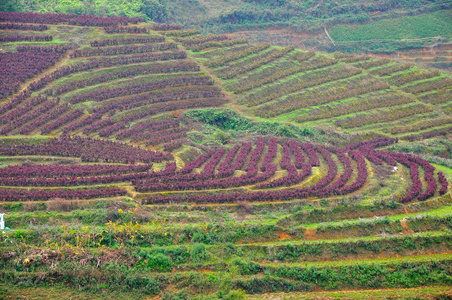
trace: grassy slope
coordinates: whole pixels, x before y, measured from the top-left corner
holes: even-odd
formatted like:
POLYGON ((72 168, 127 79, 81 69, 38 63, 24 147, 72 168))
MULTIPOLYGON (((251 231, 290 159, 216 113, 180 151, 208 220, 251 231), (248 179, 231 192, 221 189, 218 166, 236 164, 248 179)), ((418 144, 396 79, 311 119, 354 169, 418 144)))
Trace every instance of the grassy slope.
POLYGON ((403 17, 393 20, 382 20, 363 25, 353 25, 355 26, 339 25, 333 26, 329 31, 332 38, 336 41, 363 41, 376 39, 381 40, 398 40, 419 39, 433 37, 441 37, 448 38, 452 36, 452 18, 449 11, 438 11, 438 12, 417 16, 403 17))

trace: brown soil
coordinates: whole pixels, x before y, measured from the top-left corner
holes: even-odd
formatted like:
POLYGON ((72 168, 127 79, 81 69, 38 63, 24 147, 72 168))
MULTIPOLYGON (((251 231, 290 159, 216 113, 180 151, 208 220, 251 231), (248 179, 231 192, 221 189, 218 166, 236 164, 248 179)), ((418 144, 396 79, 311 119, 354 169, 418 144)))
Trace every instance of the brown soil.
POLYGON ((409 225, 408 221, 403 219, 403 220, 399 221, 401 222, 401 225, 403 229, 402 233, 405 234, 411 234, 415 232, 409 227, 409 225))
POLYGON ((280 230, 278 230, 277 233, 277 235, 280 241, 281 240, 292 239, 293 237, 285 232, 280 230))
POLYGON ((304 234, 305 240, 312 241, 312 240, 316 240, 320 239, 316 236, 316 233, 317 229, 315 228, 311 229, 306 229, 304 230, 304 234))

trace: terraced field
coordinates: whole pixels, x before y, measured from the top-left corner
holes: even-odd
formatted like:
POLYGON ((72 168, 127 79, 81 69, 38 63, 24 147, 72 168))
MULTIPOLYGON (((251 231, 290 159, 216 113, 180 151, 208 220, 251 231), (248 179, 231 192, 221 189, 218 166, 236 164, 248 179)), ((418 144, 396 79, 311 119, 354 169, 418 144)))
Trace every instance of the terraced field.
MULTIPOLYGON (((365 133, 370 132, 379 134, 388 133, 392 137, 404 137, 395 133, 391 128, 403 126, 412 128, 404 133, 417 134, 417 124, 431 122, 440 118, 446 118, 448 114, 447 106, 452 80, 448 74, 421 68, 417 66, 395 62, 388 59, 377 59, 372 57, 337 54, 332 56, 311 52, 304 52, 290 48, 263 50, 249 58, 239 58, 232 48, 218 53, 218 58, 208 55, 209 52, 215 54, 215 50, 194 55, 202 64, 213 67, 213 74, 221 78, 226 89, 236 95, 236 103, 242 106, 241 110, 247 115, 300 123, 310 126, 319 126, 349 133, 365 133), (230 62, 224 68, 215 62, 228 56, 236 56, 236 62, 230 62), (278 57, 271 56, 274 51, 286 52, 278 57)), ((429 126, 423 126, 424 131, 429 126)), ((441 124, 447 126, 447 122, 441 124)))
POLYGON ((197 30, 182 30, 178 25, 142 23, 140 19, 60 15, 0 13, 1 42, 0 63, 0 200, 8 228, 0 242, 0 297, 31 295, 35 298, 137 299, 156 297, 163 299, 238 299, 264 297, 321 299, 334 297, 365 298, 450 297, 452 252, 450 177, 452 173, 450 131, 452 77, 447 73, 386 59, 336 53, 332 55, 258 44, 216 35, 200 35, 197 30))

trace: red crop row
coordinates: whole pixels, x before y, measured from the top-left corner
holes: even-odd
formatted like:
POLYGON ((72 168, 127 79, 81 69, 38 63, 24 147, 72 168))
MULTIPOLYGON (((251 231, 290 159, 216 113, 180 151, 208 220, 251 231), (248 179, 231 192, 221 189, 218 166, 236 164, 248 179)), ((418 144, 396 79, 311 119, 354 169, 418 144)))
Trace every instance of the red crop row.
POLYGON ((439 192, 440 195, 444 195, 447 191, 448 187, 448 182, 443 173, 442 172, 438 172, 438 178, 441 185, 439 192))
MULTIPOLYGON (((296 189, 292 190, 278 190, 261 192, 245 193, 236 192, 230 193, 206 193, 193 195, 185 194, 182 196, 174 196, 166 197, 152 196, 148 199, 144 199, 142 203, 159 203, 182 202, 191 201, 199 203, 222 203, 244 201, 264 201, 285 200, 305 198, 310 196, 319 195, 326 196, 347 194, 355 191, 363 186, 367 179, 367 168, 364 160, 358 151, 350 151, 349 154, 357 161, 358 173, 356 180, 351 185, 345 185, 338 189, 333 189, 333 186, 321 187, 330 179, 334 173, 334 169, 325 176, 323 180, 313 187, 309 188, 296 189)), ((178 184, 165 184, 149 187, 144 190, 149 190, 150 187, 153 190, 171 190, 175 188, 179 190, 194 189, 219 188, 224 186, 214 183, 214 179, 209 184, 201 182, 178 184)), ((226 186, 230 187, 231 185, 226 186)))
POLYGON ((300 62, 305 61, 315 56, 316 53, 313 51, 308 51, 306 52, 297 52, 291 56, 291 58, 300 62))
POLYGON ((265 171, 265 169, 266 167, 271 165, 274 158, 275 158, 278 151, 278 146, 277 139, 273 137, 269 139, 268 146, 268 147, 266 155, 264 156, 262 164, 260 168, 261 171, 265 171))
POLYGON ((249 40, 243 39, 227 39, 229 40, 217 41, 211 41, 200 44, 190 46, 189 49, 193 51, 194 52, 198 52, 205 49, 214 47, 217 48, 222 48, 229 47, 240 44, 247 44, 249 40))
POLYGON ((182 72, 199 71, 199 66, 195 64, 190 62, 183 61, 170 64, 158 64, 158 63, 150 65, 140 65, 129 68, 125 70, 118 70, 120 71, 112 70, 109 73, 97 76, 82 80, 69 82, 53 90, 53 95, 59 95, 65 93, 88 86, 94 85, 122 78, 132 77, 140 75, 163 73, 182 72))
POLYGON ((20 129, 19 132, 21 134, 28 134, 35 130, 40 126, 48 122, 57 118, 68 111, 70 108, 67 103, 63 103, 65 104, 60 104, 55 107, 44 114, 35 119, 20 129))
POLYGON ((49 35, 38 36, 28 35, 17 35, 13 36, 6 36, 0 37, 0 42, 8 42, 27 41, 52 41, 53 39, 53 37, 49 35))
POLYGON ((101 176, 85 176, 81 177, 75 176, 54 177, 50 178, 44 177, 17 177, 19 176, 4 178, 6 177, 0 177, 0 185, 5 186, 11 186, 20 187, 24 186, 39 187, 72 186, 89 185, 108 184, 121 182, 142 180, 151 177, 161 173, 156 173, 152 171, 148 171, 146 172, 141 172, 126 174, 108 174, 101 176))
POLYGON ((179 140, 174 140, 169 143, 166 143, 163 148, 163 151, 167 152, 171 152, 176 149, 179 148, 184 145, 184 139, 177 139, 179 140))
POLYGON ((320 166, 320 161, 317 153, 314 148, 312 144, 306 143, 302 143, 299 145, 308 156, 309 160, 309 164, 312 166, 316 166, 316 167, 320 166))
POLYGON ((404 136, 400 138, 406 140, 411 141, 427 139, 438 136, 445 135, 451 133, 452 127, 448 127, 448 128, 436 130, 433 130, 425 133, 410 135, 404 136))
POLYGON ((380 139, 369 140, 360 142, 350 145, 349 145, 344 149, 358 149, 361 151, 367 149, 372 149, 380 147, 383 147, 398 142, 398 139, 390 138, 378 138, 380 139))
POLYGON ((392 134, 399 134, 409 132, 414 132, 423 130, 434 127, 443 126, 443 125, 452 123, 452 118, 448 117, 444 118, 426 119, 423 119, 421 122, 411 125, 396 127, 392 127, 387 130, 392 134))
POLYGON ((271 71, 266 72, 265 69, 260 72, 256 72, 255 74, 249 74, 247 78, 240 79, 240 83, 234 87, 234 91, 237 93, 248 91, 264 85, 269 84, 278 80, 285 77, 310 70, 314 70, 319 69, 337 64, 338 60, 329 59, 324 57, 320 57, 304 62, 300 63, 299 66, 289 67, 291 68, 285 68, 269 67, 271 71))
MULTIPOLYGON (((349 66, 341 66, 333 68, 317 70, 288 80, 284 82, 280 82, 277 84, 270 85, 255 93, 248 95, 246 102, 252 105, 258 105, 300 90, 338 80, 354 76, 361 73, 362 71, 358 69, 347 67, 349 66)), ((268 115, 274 116, 276 114, 267 112, 268 115)), ((260 115, 264 115, 265 112, 259 111, 260 115)))
MULTIPOLYGON (((266 201, 298 199, 312 196, 323 197, 348 194, 358 190, 366 183, 368 175, 366 162, 363 155, 374 156, 374 160, 380 163, 386 161, 393 165, 399 162, 410 167, 410 174, 413 184, 408 194, 401 198, 401 202, 410 201, 416 197, 420 200, 424 200, 434 195, 438 186, 433 175, 434 168, 426 161, 414 156, 374 150, 373 147, 383 146, 395 141, 392 139, 380 139, 380 140, 364 142, 347 147, 349 157, 344 150, 329 147, 330 151, 334 152, 342 163, 344 171, 337 180, 333 181, 337 176, 338 168, 329 151, 320 147, 310 145, 322 155, 328 166, 327 174, 323 177, 313 186, 305 188, 288 190, 277 190, 247 193, 240 192, 224 193, 203 193, 191 194, 185 193, 180 196, 173 196, 165 197, 155 195, 143 200, 143 203, 162 203, 191 201, 201 203, 222 203, 242 201, 266 201), (422 184, 419 178, 419 165, 424 169, 424 177, 427 184, 426 190, 422 194, 422 184), (357 168, 356 178, 351 184, 347 184, 351 177, 353 170, 349 156, 355 160, 357 168), (359 148, 359 151, 349 150, 353 148, 359 148)), ((252 184, 265 177, 266 173, 274 172, 271 167, 266 166, 267 171, 257 176, 249 177, 248 174, 237 177, 214 179, 208 179, 197 174, 189 174, 173 178, 161 178, 159 182, 151 179, 136 182, 138 191, 181 190, 199 190, 217 188, 228 188, 252 184)), ((290 149, 295 149, 297 142, 289 142, 283 146, 284 154, 280 166, 288 171, 287 179, 292 179, 296 174, 293 170, 289 170, 294 166, 290 163, 290 149)), ((447 192, 447 181, 442 173, 438 173, 438 179, 442 185, 440 194, 447 192)), ((225 158, 228 162, 236 151, 235 149, 225 158)), ((270 182, 264 187, 274 187, 270 182)), ((298 163, 304 163, 304 159, 300 158, 298 163)), ((261 148, 262 155, 263 145, 255 148, 261 148)))
POLYGON ((93 198, 108 197, 121 196, 126 194, 126 191, 118 188, 95 188, 91 189, 61 189, 39 190, 35 189, 31 190, 7 189, 0 189, 0 201, 29 201, 48 200, 53 198, 74 199, 88 199, 93 198))
POLYGON ((186 52, 182 51, 177 51, 175 52, 148 53, 126 56, 115 57, 97 58, 88 62, 67 66, 61 67, 47 75, 43 76, 36 81, 31 83, 28 88, 33 91, 39 90, 48 84, 56 80, 67 76, 68 75, 98 68, 103 68, 121 65, 126 65, 136 63, 176 59, 182 59, 186 58, 186 52))
POLYGON ((135 182, 136 190, 142 192, 148 191, 175 190, 198 190, 209 189, 228 188, 254 184, 267 180, 273 176, 276 170, 276 165, 272 165, 267 167, 265 172, 255 176, 242 175, 238 177, 233 177, 213 179, 207 176, 199 176, 200 180, 190 181, 184 181, 180 180, 169 183, 158 183, 143 181, 135 182))
MULTIPOLYGON (((340 161, 343 167, 343 170, 338 179, 331 184, 316 193, 317 197, 325 197, 334 193, 341 189, 349 180, 353 172, 353 169, 350 158, 346 155, 344 151, 339 149, 333 148, 328 148, 333 152, 334 152, 340 161)), ((331 171, 336 173, 333 178, 336 177, 337 171, 337 166, 333 159, 331 157, 325 157, 328 165, 328 173, 325 177, 329 176, 330 172, 330 168, 334 168, 331 171)))
POLYGON ((146 122, 142 122, 134 125, 130 128, 122 131, 115 135, 116 138, 121 139, 125 139, 130 138, 144 131, 145 130, 152 131, 156 131, 174 127, 179 126, 179 120, 158 120, 160 121, 146 122))
POLYGON ((264 139, 260 139, 256 142, 256 146, 253 151, 250 157, 250 159, 246 167, 246 169, 247 175, 251 176, 255 176, 258 172, 258 164, 264 151, 265 145, 265 141, 264 139))
POLYGON ((371 58, 372 57, 364 56, 355 56, 351 57, 345 58, 340 59, 341 62, 348 63, 364 62, 370 60, 371 58))
MULTIPOLYGON (((197 174, 199 173, 181 174, 180 172, 176 172, 172 174, 161 176, 156 176, 143 180, 139 180, 133 181, 133 184, 137 184, 142 186, 142 190, 149 190, 149 185, 153 185, 161 183, 164 184, 173 183, 177 183, 181 181, 198 181, 211 179, 211 177, 205 175, 197 174)), ((159 185, 158 191, 159 190, 165 189, 165 185, 159 185)), ((151 189, 155 190, 154 188, 151 189)), ((156 173, 159 174, 161 173, 156 173)))
POLYGON ((100 137, 108 137, 112 135, 113 133, 126 128, 126 127, 128 123, 124 121, 118 121, 120 122, 113 123, 113 124, 106 127, 105 127, 98 132, 100 137))
POLYGON ((72 59, 81 57, 102 56, 109 56, 125 54, 130 54, 145 53, 150 52, 163 51, 177 48, 177 44, 173 43, 158 43, 156 44, 132 45, 114 46, 110 47, 88 48, 74 51, 70 56, 72 59))
POLYGON ((292 140, 288 142, 288 146, 289 146, 294 155, 294 164, 297 169, 303 169, 310 168, 311 166, 310 162, 308 160, 308 163, 305 162, 305 158, 301 149, 299 145, 296 141, 292 140))
POLYGON ((209 99, 198 99, 182 101, 176 101, 168 103, 159 103, 146 107, 146 109, 127 115, 127 120, 130 122, 142 119, 147 117, 166 112, 180 110, 199 108, 211 107, 215 107, 220 106, 228 102, 225 98, 211 98, 209 99))
POLYGON ((181 174, 186 174, 190 173, 193 169, 201 167, 213 154, 215 152, 211 151, 209 151, 199 156, 194 160, 187 163, 185 165, 180 171, 181 174))
POLYGON ((354 159, 357 165, 357 169, 358 173, 357 173, 355 181, 349 185, 344 186, 338 191, 332 191, 333 194, 340 195, 344 195, 349 194, 358 190, 363 187, 363 186, 366 182, 368 177, 368 170, 367 165, 362 154, 363 153, 361 153, 357 151, 348 151, 349 155, 354 159))
MULTIPOLYGON (((221 99, 212 98, 208 100, 202 99, 197 100, 181 101, 166 103, 159 103, 148 107, 144 110, 129 114, 125 117, 121 119, 120 123, 117 123, 114 119, 110 118, 104 119, 90 125, 84 129, 84 133, 88 134, 105 128, 106 131, 102 134, 110 134, 118 130, 123 129, 131 122, 147 117, 160 113, 182 109, 188 109, 205 107, 220 106, 226 102, 226 99, 221 99), (110 127, 108 129, 104 127, 110 127)), ((181 134, 172 136, 172 138, 178 138, 186 135, 179 132, 181 134)), ((167 141, 167 139, 159 138, 154 141, 167 141)), ((142 138, 137 135, 135 138, 142 138)), ((146 135, 146 133, 142 133, 141 135, 146 135)), ((100 112, 97 110, 96 114, 100 112)))
POLYGON ((28 44, 30 45, 21 45, 16 48, 17 52, 27 52, 31 51, 42 52, 50 52, 65 53, 69 50, 73 49, 75 47, 72 45, 52 45, 42 46, 34 45, 28 44))
MULTIPOLYGON (((401 154, 372 150, 370 145, 366 145, 358 147, 368 159, 377 164, 381 164, 384 161, 389 164, 395 166, 397 162, 398 162, 410 168, 410 174, 412 185, 408 193, 398 200, 402 203, 408 202, 417 197, 420 202, 427 199, 435 194, 437 187, 437 183, 434 177, 434 167, 427 161, 419 157, 408 154, 401 154), (422 191, 422 184, 419 178, 419 166, 424 170, 424 178, 427 183, 427 187, 424 193, 420 194, 422 191)), ((391 141, 388 139, 381 139, 380 143, 375 143, 375 145, 386 145, 391 141)), ((440 177, 439 179, 440 183, 443 184, 440 177)), ((445 189, 447 190, 447 180, 445 189)), ((442 193, 440 189, 440 194, 442 193)))
MULTIPOLYGON (((33 120, 41 116, 51 109, 57 105, 57 102, 53 101, 46 101, 43 105, 39 106, 32 110, 27 112, 20 117, 12 118, 8 124, 4 127, 2 129, 0 133, 2 134, 6 134, 11 131, 22 126, 31 120, 33 120)), ((30 105, 29 109, 32 109, 34 102, 38 102, 32 100, 39 100, 43 98, 35 98, 31 99, 29 103, 30 105)), ((8 116, 16 112, 21 109, 20 108, 13 110, 10 114, 6 114, 5 119, 10 117, 8 116)))
POLYGON ((87 162, 96 162, 100 161, 118 163, 130 163, 141 162, 145 163, 158 162, 172 159, 172 155, 167 153, 152 151, 126 144, 110 141, 88 138, 84 138, 77 136, 72 137, 62 136, 62 137, 50 140, 42 144, 27 144, 13 145, 4 143, 0 144, 0 154, 12 156, 21 155, 44 155, 70 157, 78 157, 87 162))
POLYGON ((29 23, 48 24, 67 23, 72 25, 87 26, 110 26, 119 24, 138 23, 144 20, 141 18, 117 17, 112 16, 108 17, 85 15, 63 14, 55 14, 45 13, 47 14, 24 12, 0 12, 0 21, 29 23))
POLYGON ((58 61, 61 56, 61 53, 51 52, 30 51, 26 52, 8 52, 0 53, 0 59, 1 63, 0 72, 0 99, 10 95, 19 89, 21 83, 32 77, 53 65, 58 61))
MULTIPOLYGON (((262 156, 263 152, 265 148, 265 139, 259 139, 254 150, 246 167, 247 174, 240 176, 243 178, 247 178, 256 176, 258 172, 258 164, 262 156)), ((240 170, 243 166, 250 151, 252 147, 252 143, 245 143, 237 156, 233 166, 234 170, 240 170)), ((206 179, 200 176, 199 180, 206 179)))
MULTIPOLYGON (((219 162, 225 153, 225 149, 219 149, 205 165, 203 171, 199 174, 195 174, 179 175, 174 178, 163 178, 158 181, 152 180, 143 180, 134 182, 138 191, 182 190, 197 190, 217 188, 228 188, 254 184, 267 180, 273 176, 276 170, 276 165, 272 163, 270 159, 264 160, 261 167, 266 170, 262 174, 258 174, 256 161, 260 159, 264 149, 265 144, 262 139, 254 152, 260 156, 256 159, 250 160, 250 165, 247 173, 238 177, 234 177, 222 178, 225 174, 225 167, 218 166, 219 172, 216 176, 215 171, 219 162)), ((225 156, 225 160, 230 162, 239 148, 232 148, 230 154, 225 156)), ((209 152, 199 157, 203 158, 195 163, 199 167, 206 158, 212 156, 209 152)), ((268 153, 267 157, 269 158, 273 155, 268 153)), ((272 147, 275 141, 271 139, 272 147)), ((183 174, 187 173, 187 170, 180 173, 183 174)), ((190 166, 186 169, 192 169, 190 166)), ((227 169, 230 175, 232 175, 227 169)))
MULTIPOLYGON (((212 178, 212 175, 208 174, 202 174, 194 173, 188 174, 195 168, 200 168, 213 154, 213 150, 203 154, 193 161, 186 164, 182 170, 175 176, 159 178, 157 182, 155 179, 149 179, 144 182, 137 182, 141 184, 143 189, 149 189, 149 184, 162 183, 166 183, 182 181, 204 181, 212 178)), ((224 166, 224 162, 230 159, 226 158, 222 161, 223 168, 220 164, 218 168, 219 173, 214 176, 217 178, 221 178, 232 175, 233 171, 241 169, 251 149, 252 143, 250 142, 243 145, 242 149, 239 153, 234 164, 232 164, 232 172, 228 175, 224 174, 231 171, 227 166, 224 166)), ((249 166, 250 165, 248 174, 242 176, 242 179, 255 176, 257 173, 257 163, 262 155, 265 144, 265 140, 261 138, 258 142, 257 150, 254 153, 255 159, 250 160, 249 166)), ((224 187, 225 181, 216 181, 216 184, 221 183, 224 187)), ((232 151, 229 158, 230 158, 237 147, 237 145, 232 151)), ((161 185, 159 189, 165 189, 165 186, 161 185)))
POLYGON ((237 60, 244 57, 257 53, 266 49, 270 47, 270 45, 266 43, 262 43, 262 44, 255 45, 253 46, 238 52, 227 55, 221 56, 221 57, 214 60, 212 60, 206 63, 207 67, 215 68, 223 66, 227 63, 233 61, 237 60))
POLYGON ((102 114, 98 114, 96 113, 89 116, 70 124, 63 128, 62 130, 64 134, 68 133, 83 127, 91 124, 95 121, 102 118, 102 114))
POLYGON ((50 28, 46 25, 40 25, 28 24, 8 23, 0 23, 0 30, 10 29, 11 30, 25 30, 40 31, 44 31, 49 29, 50 28))
POLYGON ((184 30, 176 30, 166 31, 161 34, 164 34, 165 36, 176 37, 185 37, 199 34, 200 33, 198 30, 194 29, 188 29, 184 30))
POLYGON ((162 89, 166 87, 174 87, 192 85, 212 85, 213 81, 210 77, 206 76, 196 77, 187 77, 183 77, 173 78, 133 85, 123 87, 111 88, 92 92, 80 95, 76 95, 69 100, 72 104, 79 103, 89 101, 100 101, 104 100, 133 94, 137 94, 149 91, 155 90, 162 89))
POLYGON ((400 86, 404 85, 408 83, 416 81, 435 77, 440 75, 441 74, 439 71, 427 72, 420 72, 412 71, 414 72, 405 73, 394 75, 388 79, 393 85, 400 86))
POLYGON ((24 103, 20 102, 24 104, 19 106, 19 104, 13 109, 8 110, 8 113, 3 116, 0 121, 1 123, 5 124, 11 122, 16 122, 19 117, 28 112, 32 110, 37 106, 47 101, 47 97, 40 95, 36 97, 33 97, 24 103))
POLYGON ((192 46, 202 44, 208 42, 217 41, 221 41, 226 40, 229 38, 227 36, 223 35, 206 35, 208 36, 195 37, 182 40, 182 44, 188 48, 189 50, 191 45, 192 46))
MULTIPOLYGON (((285 143, 283 146, 284 155, 283 156, 280 163, 281 168, 286 170, 289 173, 283 177, 271 181, 266 183, 263 183, 257 186, 259 188, 273 188, 284 185, 288 186, 296 184, 300 182, 304 179, 311 174, 311 166, 305 165, 300 174, 296 166, 291 163, 291 148, 297 147, 296 141, 294 144, 290 143, 285 143)), ((302 155, 301 151, 296 153, 299 155, 302 155)), ((304 158, 297 157, 298 161, 304 158)))
POLYGON ((417 197, 422 190, 422 183, 419 178, 419 166, 415 163, 410 161, 405 155, 401 154, 397 154, 396 157, 397 161, 410 169, 410 176, 412 183, 411 189, 409 190, 407 194, 399 199, 399 202, 404 203, 408 202, 412 200, 417 197))
POLYGON ((243 145, 234 162, 233 167, 234 170, 241 170, 243 167, 250 152, 252 148, 252 142, 248 142, 244 144, 243 145))
POLYGON ((177 169, 177 164, 174 162, 167 162, 165 167, 166 168, 159 172, 155 172, 155 177, 159 177, 174 176, 177 169))
POLYGON ((427 103, 433 104, 435 105, 447 103, 451 101, 452 101, 452 90, 443 89, 441 90, 440 90, 429 93, 423 95, 419 95, 418 97, 422 102, 427 103))
POLYGON ((90 46, 95 47, 100 47, 113 45, 134 44, 154 43, 158 42, 162 42, 166 39, 165 38, 161 36, 154 36, 150 37, 137 37, 127 38, 107 39, 95 40, 90 42, 90 46))
POLYGON ((152 164, 129 165, 102 165, 98 164, 90 165, 72 165, 68 166, 64 165, 47 165, 24 164, 20 165, 11 165, 5 168, 0 168, 0 177, 39 177, 48 178, 72 176, 80 177, 83 176, 110 175, 117 175, 125 173, 140 172, 144 172, 149 170, 152 168, 152 164))
POLYGON ((217 187, 219 183, 222 186, 226 186, 224 180, 210 180, 212 177, 221 178, 222 174, 219 173, 214 176, 210 174, 203 174, 193 173, 187 174, 195 168, 199 167, 203 164, 212 156, 213 152, 210 151, 201 155, 194 161, 186 164, 184 168, 174 176, 162 176, 158 178, 152 178, 144 180, 134 182, 134 184, 140 185, 140 189, 144 191, 155 190, 167 190, 177 186, 177 189, 189 189, 193 187, 184 187, 185 182, 195 182, 194 184, 201 188, 205 188, 210 186, 206 182, 208 179, 210 184, 214 183, 217 187), (179 182, 184 182, 184 184, 179 184, 179 182))
POLYGON ((433 80, 429 81, 425 81, 418 83, 418 84, 405 87, 403 90, 408 93, 419 94, 434 90, 440 90, 444 88, 448 88, 452 86, 452 79, 447 77, 445 78, 440 78, 433 80))
POLYGON ((132 27, 112 26, 107 26, 109 27, 104 27, 105 32, 109 34, 116 33, 123 33, 140 34, 144 34, 149 33, 149 30, 145 27, 132 27))
POLYGON ((153 24, 151 28, 153 29, 151 30, 161 31, 174 30, 178 30, 182 29, 182 26, 178 25, 169 24, 161 23, 155 23, 157 24, 153 24))
POLYGON ((212 178, 215 174, 215 170, 217 165, 218 165, 222 158, 225 152, 225 149, 220 149, 218 150, 217 150, 210 160, 205 164, 204 168, 201 173, 202 175, 207 176, 212 176, 212 178))
POLYGON ((238 75, 250 72, 251 71, 269 63, 281 57, 294 50, 294 46, 290 46, 282 49, 273 49, 267 52, 262 53, 252 57, 230 65, 229 67, 224 68, 217 72, 218 77, 225 79, 230 79, 238 75))
POLYGON ((352 128, 366 126, 364 125, 379 124, 385 122, 389 122, 401 119, 413 115, 426 113, 432 111, 432 108, 426 106, 421 104, 415 104, 410 106, 402 107, 396 107, 374 113, 367 113, 356 114, 355 116, 342 119, 336 121, 335 124, 336 126, 344 128, 352 128))
POLYGON ((170 130, 171 129, 160 131, 154 132, 152 137, 146 141, 146 145, 157 145, 181 138, 187 137, 187 130, 183 128, 176 128, 178 129, 174 129, 170 130))
POLYGON ((83 115, 83 109, 76 109, 74 110, 73 110, 67 114, 59 117, 54 121, 45 125, 41 130, 42 135, 43 134, 47 134, 58 128, 59 128, 63 125, 69 123, 83 115))
MULTIPOLYGON (((354 83, 364 81, 369 78, 364 77, 347 82, 339 81, 327 87, 320 87, 304 91, 300 93, 290 95, 279 101, 280 105, 278 106, 274 103, 264 106, 258 110, 262 115, 269 116, 286 113, 293 110, 311 107, 313 106, 324 105, 344 99, 363 96, 368 93, 374 92, 387 89, 389 85, 385 83, 369 82, 365 85, 357 88, 354 83), (338 86, 345 86, 345 88, 335 89, 338 86), (320 92, 324 95, 319 96, 320 92)), ((405 96, 396 95, 393 97, 381 98, 386 99, 384 103, 378 103, 378 95, 368 102, 361 99, 356 100, 354 106, 348 102, 332 106, 324 106, 314 111, 317 112, 322 109, 331 111, 323 111, 326 118, 343 114, 347 114, 348 110, 352 111, 367 110, 366 106, 370 107, 375 106, 375 107, 389 105, 390 102, 399 100, 403 103, 409 103, 412 99, 405 96)), ((298 122, 304 122, 307 118, 309 121, 309 115, 306 117, 302 115, 295 120, 298 122)), ((311 118, 316 119, 315 114, 311 118)))
POLYGON ((387 76, 394 73, 406 70, 411 68, 411 66, 409 65, 404 65, 398 64, 400 65, 393 65, 376 69, 370 71, 371 74, 381 76, 387 76))
POLYGON ((309 187, 308 189, 309 193, 316 192, 313 194, 316 194, 320 192, 320 190, 332 182, 337 175, 338 172, 338 168, 336 163, 332 157, 330 153, 330 152, 323 148, 319 147, 315 147, 315 150, 322 156, 328 167, 327 174, 320 179, 313 187, 309 187))
MULTIPOLYGON (((386 94, 367 95, 367 97, 358 97, 355 99, 350 100, 345 103, 342 103, 330 105, 324 105, 314 109, 310 109, 308 113, 295 118, 296 121, 301 123, 304 122, 326 119, 359 112, 366 111, 378 108, 391 107, 393 106, 411 103, 413 99, 402 94, 394 93, 395 94, 385 93, 386 94)), ((311 105, 313 106, 321 104, 324 101, 329 101, 333 98, 337 98, 337 96, 332 97, 319 97, 310 101, 309 100, 305 102, 300 101, 299 106, 309 106, 312 101, 317 101, 321 103, 311 105)), ((360 93, 365 92, 364 89, 372 92, 381 89, 385 89, 390 86, 386 84, 382 84, 380 85, 369 85, 359 91, 360 93)), ((356 90, 349 90, 341 95, 346 97, 347 94, 357 92, 356 90)))
POLYGON ((395 166, 397 165, 397 161, 395 157, 391 155, 393 154, 389 152, 379 151, 374 151, 373 155, 379 159, 380 159, 381 163, 385 162, 386 163, 391 166, 395 166))
POLYGON ((146 105, 163 102, 184 100, 198 98, 209 98, 218 97, 222 95, 220 90, 214 86, 187 86, 187 87, 172 89, 165 89, 164 92, 155 92, 121 98, 120 100, 115 101, 111 101, 106 105, 92 108, 95 113, 104 113, 113 110, 117 110, 122 111, 146 105))
MULTIPOLYGON (((7 103, 0 106, 0 115, 2 115, 7 112, 16 107, 20 104, 24 102, 31 94, 31 92, 26 90, 24 91, 23 91, 17 95, 8 102, 7 103)), ((0 97, 1 99, 1 95, 0 97)))
POLYGON ((354 65, 357 67, 363 69, 368 69, 384 65, 389 63, 391 61, 387 59, 377 59, 377 60, 366 62, 358 63, 354 65))
POLYGON ((83 133, 87 135, 94 132, 98 131, 108 126, 114 125, 116 122, 117 121, 113 118, 109 117, 109 118, 99 120, 93 123, 86 127, 83 131, 83 133))
MULTIPOLYGON (((434 176, 434 171, 435 169, 430 163, 423 159, 419 157, 411 155, 409 155, 408 158, 410 161, 415 163, 420 166, 423 170, 424 172, 424 180, 426 181, 427 185, 426 189, 423 193, 419 195, 417 199, 421 201, 423 201, 433 196, 435 193, 437 189, 437 182, 434 176)), ((422 187, 421 190, 422 192, 422 187)))
POLYGON ((178 127, 180 126, 178 125, 164 129, 146 129, 145 131, 138 133, 131 137, 131 140, 135 142, 147 140, 147 145, 156 145, 161 143, 161 141, 170 141, 172 136, 175 134, 186 133, 186 129, 178 127))
POLYGON ((218 168, 218 177, 227 177, 232 175, 235 170, 234 167, 233 160, 240 148, 240 144, 233 147, 233 148, 228 150, 226 155, 224 159, 222 161, 218 168))
POLYGON ((159 126, 152 128, 147 128, 147 129, 140 132, 136 132, 136 134, 131 137, 132 142, 147 140, 157 138, 164 138, 165 135, 169 135, 175 133, 185 132, 186 130, 179 127, 179 124, 173 126, 165 128, 158 128, 159 126))

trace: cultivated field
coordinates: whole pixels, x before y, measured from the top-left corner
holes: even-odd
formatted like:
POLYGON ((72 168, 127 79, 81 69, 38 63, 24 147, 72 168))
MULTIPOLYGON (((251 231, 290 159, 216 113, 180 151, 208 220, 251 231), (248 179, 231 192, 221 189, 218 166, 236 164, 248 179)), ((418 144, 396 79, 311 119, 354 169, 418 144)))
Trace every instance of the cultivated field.
POLYGON ((0 298, 154 299, 323 299, 348 298, 397 299, 451 297, 452 225, 450 184, 452 145, 452 77, 447 72, 408 63, 393 57, 383 58, 336 53, 329 54, 248 42, 223 35, 201 35, 199 31, 168 24, 144 23, 139 18, 12 13, 0 13, 0 211, 5 213, 7 230, 0 241, 0 298))

